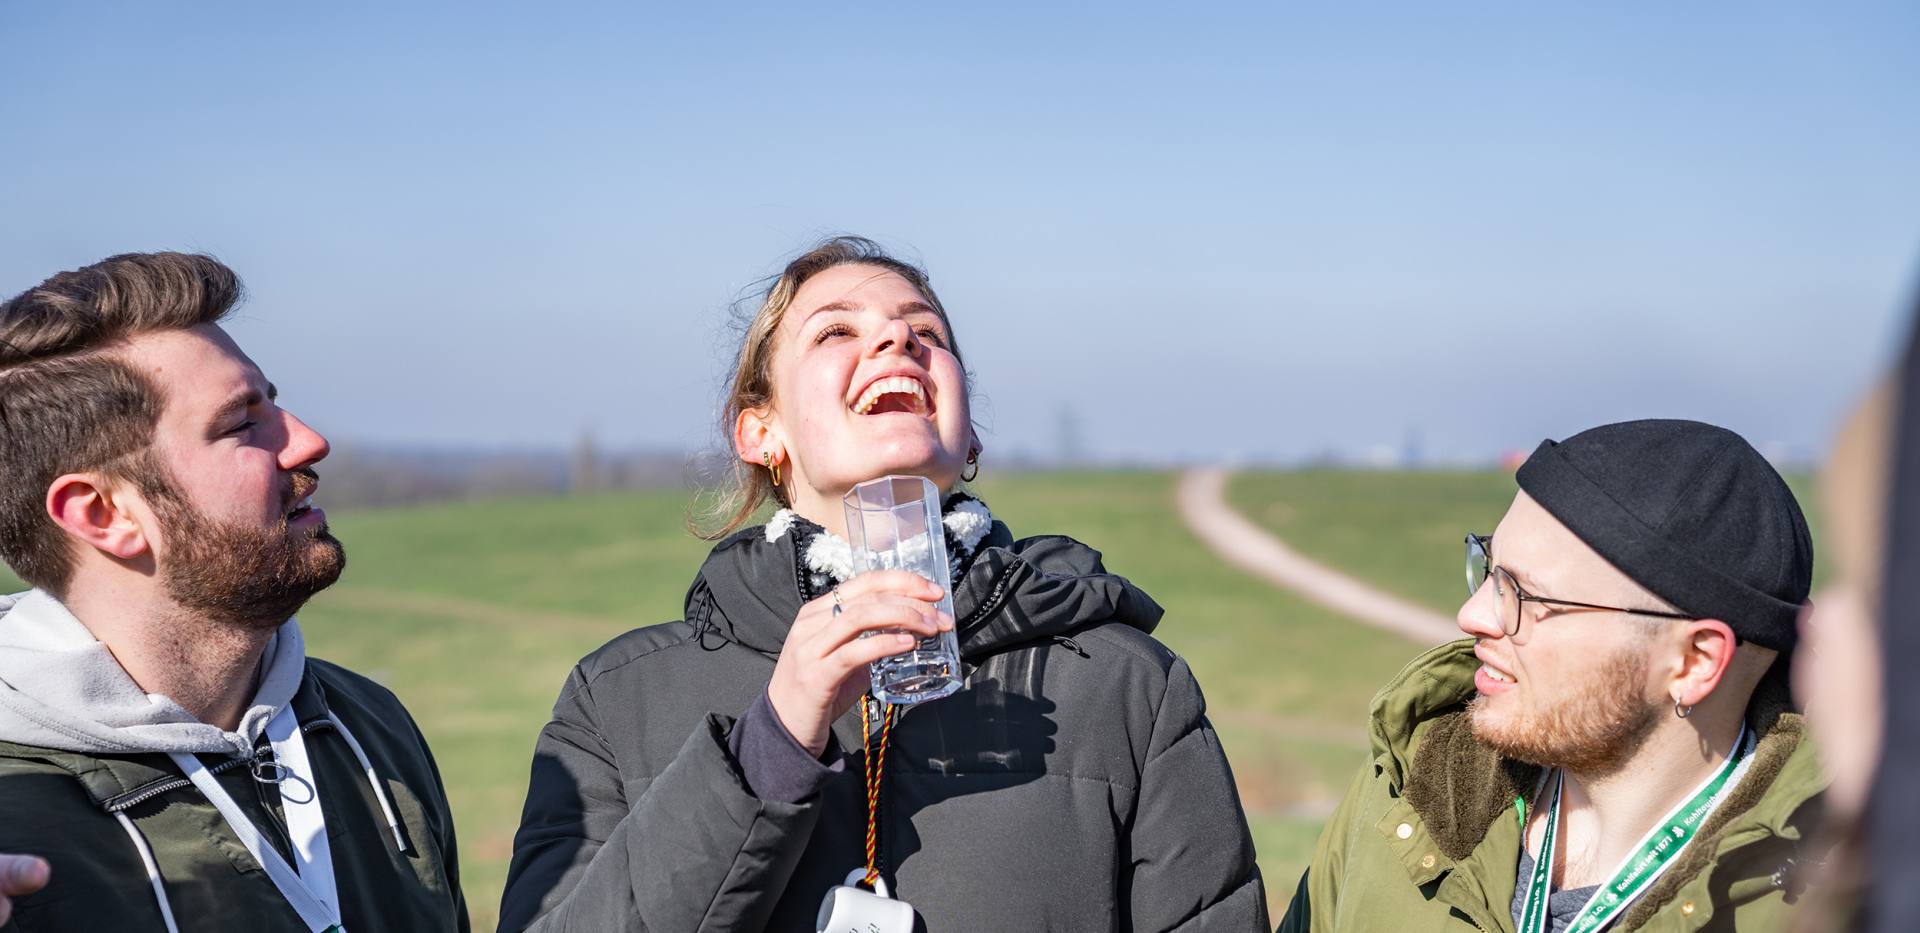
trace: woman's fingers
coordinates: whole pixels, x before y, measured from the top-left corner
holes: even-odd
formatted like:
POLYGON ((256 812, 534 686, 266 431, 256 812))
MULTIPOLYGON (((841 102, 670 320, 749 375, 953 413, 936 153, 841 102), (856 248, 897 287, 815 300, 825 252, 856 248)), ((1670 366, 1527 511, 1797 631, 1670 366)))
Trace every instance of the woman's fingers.
POLYGON ((931 637, 952 626, 951 621, 933 605, 912 600, 884 601, 870 599, 845 606, 840 614, 830 617, 823 633, 828 642, 835 644, 866 633, 898 628, 911 632, 921 637, 931 637))
POLYGON ((889 594, 876 594, 865 598, 864 602, 881 605, 899 606, 917 613, 943 631, 954 627, 954 621, 951 615, 940 610, 938 602, 889 594))
POLYGON ((912 605, 913 600, 885 603, 868 600, 848 608, 802 644, 798 644, 790 637, 789 648, 798 650, 802 657, 812 657, 825 681, 836 686, 872 661, 908 651, 922 639, 933 637, 952 626, 951 619, 926 604, 912 605))
POLYGON ((925 577, 913 572, 901 570, 875 570, 860 574, 838 586, 842 602, 872 594, 889 594, 917 599, 927 602, 937 602, 944 591, 925 577))
MULTIPOLYGON (((933 637, 942 630, 942 614, 921 610, 907 605, 864 602, 847 608, 839 615, 826 618, 823 625, 803 632, 798 624, 789 636, 785 651, 797 654, 797 660, 811 659, 815 663, 830 657, 850 643, 865 641, 891 642, 897 634, 908 645, 919 639, 933 637)), ((880 657, 896 653, 905 648, 881 652, 880 657)), ((831 678, 837 682, 840 672, 834 671, 831 678)), ((951 628, 951 621, 945 621, 945 628, 951 628)))
POLYGON ((767 692, 777 716, 795 738, 816 757, 825 747, 827 731, 859 694, 855 686, 872 662, 911 650, 918 641, 955 628, 952 616, 938 608, 944 590, 925 578, 905 570, 866 572, 802 607, 790 629, 767 692))
POLYGON ((912 640, 934 637, 940 631, 933 623, 911 612, 886 612, 873 609, 850 610, 842 615, 814 637, 808 640, 802 649, 805 653, 817 659, 831 656, 849 643, 873 639, 888 639, 898 634, 912 640))
POLYGON ((813 600, 803 608, 789 634, 789 643, 807 644, 824 637, 827 641, 814 647, 810 654, 816 657, 826 654, 836 645, 863 632, 902 628, 926 638, 955 626, 952 617, 938 609, 939 589, 917 575, 900 571, 885 571, 867 574, 841 586, 838 595, 831 593, 813 600))
POLYGON ((847 678, 864 671, 867 666, 875 661, 911 650, 919 640, 910 635, 894 633, 882 633, 869 638, 859 638, 842 645, 829 656, 827 663, 844 668, 847 678))

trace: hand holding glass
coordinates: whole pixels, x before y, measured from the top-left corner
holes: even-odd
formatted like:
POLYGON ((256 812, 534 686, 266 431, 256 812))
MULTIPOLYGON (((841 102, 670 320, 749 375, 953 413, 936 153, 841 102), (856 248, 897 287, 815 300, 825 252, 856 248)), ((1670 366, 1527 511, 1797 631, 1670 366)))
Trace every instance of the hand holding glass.
MULTIPOLYGON (((930 480, 915 476, 887 476, 858 485, 842 499, 855 575, 871 570, 902 569, 917 573, 943 589, 937 608, 951 617, 954 610, 939 490, 930 480)), ((870 664, 871 692, 880 701, 897 704, 914 704, 950 695, 962 687, 962 671, 956 632, 950 629, 918 641, 913 648, 870 664)))

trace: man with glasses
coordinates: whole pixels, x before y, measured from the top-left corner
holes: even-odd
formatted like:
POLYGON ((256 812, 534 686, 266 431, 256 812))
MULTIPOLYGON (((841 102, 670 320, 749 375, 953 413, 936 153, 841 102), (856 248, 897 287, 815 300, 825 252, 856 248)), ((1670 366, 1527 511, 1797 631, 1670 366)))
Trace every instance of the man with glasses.
POLYGON ((1765 459, 1733 432, 1692 421, 1615 423, 1540 446, 1516 474, 1520 491, 1493 534, 1466 536, 1468 597, 1456 616, 1467 638, 1425 652, 1374 698, 1371 713, 1372 756, 1331 818, 1280 930, 1414 930, 1559 931, 1720 928, 1759 931, 1786 929, 1812 852, 1803 850, 1824 784, 1798 713, 1790 707, 1780 655, 1790 653, 1811 577, 1812 542, 1794 495, 1765 459))

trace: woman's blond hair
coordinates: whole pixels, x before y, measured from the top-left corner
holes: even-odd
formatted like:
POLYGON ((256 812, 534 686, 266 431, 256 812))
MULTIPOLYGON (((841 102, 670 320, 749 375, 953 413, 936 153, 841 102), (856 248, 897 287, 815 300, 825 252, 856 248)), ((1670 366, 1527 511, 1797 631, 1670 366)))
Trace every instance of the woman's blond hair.
POLYGON ((788 263, 780 274, 771 279, 760 296, 757 311, 740 319, 741 340, 718 424, 726 457, 704 507, 698 508, 689 524, 694 533, 709 540, 725 537, 748 523, 768 499, 787 504, 785 488, 774 486, 770 469, 741 460, 733 446, 734 428, 742 412, 771 406, 775 399, 771 373, 775 336, 798 290, 813 276, 842 265, 869 265, 894 273, 916 288, 948 327, 948 348, 965 369, 964 362, 945 310, 922 268, 892 256, 871 239, 855 236, 835 236, 820 243, 788 263))

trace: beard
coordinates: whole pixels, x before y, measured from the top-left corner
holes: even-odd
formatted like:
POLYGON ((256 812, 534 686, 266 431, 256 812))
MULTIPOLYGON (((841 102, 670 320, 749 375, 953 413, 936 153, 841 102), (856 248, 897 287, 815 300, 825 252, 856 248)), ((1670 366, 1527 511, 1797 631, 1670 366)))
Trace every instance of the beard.
MULTIPOLYGON (((344 548, 324 523, 312 530, 292 528, 284 514, 276 527, 216 520, 193 506, 167 481, 146 492, 165 531, 167 552, 159 573, 170 597, 178 606, 224 624, 251 629, 273 629, 287 621, 314 595, 337 580, 345 567, 344 548)), ((318 480, 311 468, 293 472, 283 495, 286 510, 310 491, 318 480)))
POLYGON ((1580 775, 1595 776, 1610 774, 1626 764, 1641 747, 1658 722, 1665 707, 1646 700, 1640 693, 1650 667, 1645 655, 1627 647, 1602 664, 1585 668, 1585 673, 1562 686, 1557 700, 1545 710, 1523 709, 1502 714, 1492 709, 1487 696, 1479 695, 1469 704, 1470 722, 1475 737, 1508 758, 1548 767, 1561 767, 1580 775))

